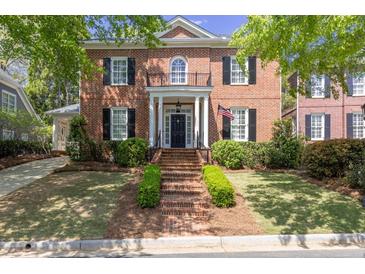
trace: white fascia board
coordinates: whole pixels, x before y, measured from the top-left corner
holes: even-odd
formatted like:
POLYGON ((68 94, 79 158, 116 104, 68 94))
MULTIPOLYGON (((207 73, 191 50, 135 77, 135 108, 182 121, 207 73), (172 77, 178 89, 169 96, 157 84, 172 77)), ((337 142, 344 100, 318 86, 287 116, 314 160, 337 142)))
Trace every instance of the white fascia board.
POLYGON ((199 97, 208 96, 211 92, 213 88, 214 87, 188 87, 183 86, 179 87, 146 87, 146 89, 152 97, 160 97, 158 96, 167 97, 182 97, 201 96, 199 97))

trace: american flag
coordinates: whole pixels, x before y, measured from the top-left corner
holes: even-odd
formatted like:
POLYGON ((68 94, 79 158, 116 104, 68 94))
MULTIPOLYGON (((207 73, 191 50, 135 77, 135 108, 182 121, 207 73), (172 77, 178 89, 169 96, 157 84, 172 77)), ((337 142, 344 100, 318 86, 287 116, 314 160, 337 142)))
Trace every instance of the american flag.
POLYGON ((218 105, 218 114, 220 114, 229 118, 232 120, 234 119, 234 116, 229 109, 226 109, 220 105, 218 105))

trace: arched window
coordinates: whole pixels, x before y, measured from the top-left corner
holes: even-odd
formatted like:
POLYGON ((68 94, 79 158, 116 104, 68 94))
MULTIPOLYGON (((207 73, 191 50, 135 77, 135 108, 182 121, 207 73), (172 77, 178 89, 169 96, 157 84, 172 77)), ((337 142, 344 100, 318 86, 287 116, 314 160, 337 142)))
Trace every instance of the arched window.
POLYGON ((186 84, 187 80, 187 64, 186 60, 182 57, 176 57, 172 59, 171 64, 170 70, 171 74, 171 83, 174 84, 186 84))

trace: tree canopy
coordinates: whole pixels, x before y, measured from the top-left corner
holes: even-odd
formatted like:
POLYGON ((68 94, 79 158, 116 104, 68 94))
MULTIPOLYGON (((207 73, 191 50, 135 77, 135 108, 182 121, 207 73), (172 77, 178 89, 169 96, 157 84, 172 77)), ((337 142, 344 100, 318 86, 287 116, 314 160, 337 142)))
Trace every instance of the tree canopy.
POLYGON ((80 77, 92 77, 99 69, 88 57, 86 51, 82 46, 82 40, 95 39, 107 42, 114 41, 119 45, 126 41, 134 43, 142 43, 149 47, 155 47, 160 43, 153 33, 165 30, 165 22, 161 16, 0 16, 0 60, 5 68, 17 59, 27 66, 26 92, 30 95, 32 104, 35 105, 35 109, 40 112, 41 117, 44 110, 69 103, 73 103, 77 100, 78 88, 80 77))
MULTIPOLYGON (((299 71, 301 80, 298 89, 300 93, 305 94, 305 84, 310 78, 312 74, 321 75, 328 75, 333 83, 342 87, 344 93, 348 92, 346 77, 348 73, 356 75, 365 72, 365 16, 249 16, 248 23, 239 28, 233 35, 231 45, 238 48, 237 58, 239 63, 243 64, 245 59, 251 55, 258 55, 264 66, 273 61, 278 61, 284 79, 294 72, 299 71)), ((284 80, 283 84, 289 89, 291 94, 295 94, 295 90, 290 90, 288 83, 284 80)), ((331 87, 333 95, 338 97, 338 89, 331 87)))

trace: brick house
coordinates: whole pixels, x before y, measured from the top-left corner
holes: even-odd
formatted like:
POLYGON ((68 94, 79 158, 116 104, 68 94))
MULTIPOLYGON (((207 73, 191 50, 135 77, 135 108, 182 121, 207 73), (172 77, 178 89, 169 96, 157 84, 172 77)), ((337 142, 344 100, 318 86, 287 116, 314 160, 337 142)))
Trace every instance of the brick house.
MULTIPOLYGON (((296 126, 298 134, 304 135, 314 141, 318 140, 342 138, 365 138, 365 125, 362 112, 362 107, 365 103, 365 75, 357 77, 347 76, 347 83, 349 87, 349 93, 345 94, 339 88, 339 98, 335 99, 330 91, 330 87, 331 83, 329 77, 324 75, 318 76, 313 75, 306 88, 306 95, 299 95, 297 99, 297 106, 295 111, 290 111, 282 116, 292 116, 296 121, 296 126)), ((299 73, 294 73, 289 79, 290 86, 298 87, 299 73)))
POLYGON ((150 146, 175 147, 193 148, 199 145, 208 147, 214 142, 221 139, 232 139, 242 141, 266 141, 270 139, 273 121, 281 117, 280 101, 280 77, 277 63, 271 63, 262 69, 259 58, 251 57, 246 61, 247 73, 243 73, 235 58, 236 49, 227 46, 231 38, 215 35, 182 17, 178 16, 167 23, 170 27, 166 32, 156 34, 165 45, 158 48, 151 49, 144 46, 126 43, 120 46, 111 43, 107 44, 96 40, 85 41, 84 46, 90 58, 100 67, 104 67, 104 72, 97 75, 96 79, 80 81, 80 111, 88 120, 87 130, 90 136, 97 141, 106 140, 121 140, 135 136, 144 138, 149 141, 150 146), (218 114, 218 105, 230 109, 235 117, 232 121, 218 114))

